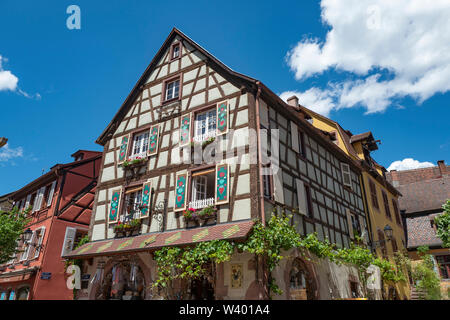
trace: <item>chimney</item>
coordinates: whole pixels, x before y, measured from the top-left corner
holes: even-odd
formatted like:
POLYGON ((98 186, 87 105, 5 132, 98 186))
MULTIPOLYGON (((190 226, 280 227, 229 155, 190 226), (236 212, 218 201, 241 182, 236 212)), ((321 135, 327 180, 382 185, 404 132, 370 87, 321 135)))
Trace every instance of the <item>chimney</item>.
POLYGON ((439 169, 441 175, 443 175, 447 174, 446 170, 446 166, 444 160, 441 160, 437 161, 437 162, 439 169))
POLYGON ((287 99, 287 103, 291 106, 292 106, 297 109, 298 109, 299 105, 299 101, 297 95, 296 97, 295 95, 287 99))

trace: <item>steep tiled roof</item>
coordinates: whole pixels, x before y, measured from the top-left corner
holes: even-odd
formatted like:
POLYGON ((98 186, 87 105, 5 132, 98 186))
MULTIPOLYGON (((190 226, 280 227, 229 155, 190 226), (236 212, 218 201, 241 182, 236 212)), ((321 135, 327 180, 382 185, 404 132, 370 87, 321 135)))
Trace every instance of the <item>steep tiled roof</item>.
POLYGON ((412 249, 422 245, 426 245, 430 247, 435 246, 442 246, 442 241, 436 237, 436 233, 432 226, 430 221, 433 217, 433 215, 422 215, 420 216, 409 217, 406 219, 407 237, 407 247, 412 249))
POLYGON ((407 214, 409 213, 431 211, 439 211, 446 200, 450 198, 450 167, 445 165, 440 169, 438 166, 434 167, 400 171, 391 171, 386 173, 386 178, 404 195, 399 200, 400 209, 405 210, 407 214), (442 168, 447 168, 446 170, 442 168))
POLYGON ((418 182, 402 185, 396 187, 403 195, 399 200, 400 209, 405 210, 406 213, 410 213, 428 211, 435 211, 440 209, 445 201, 450 198, 450 176, 448 175, 441 178, 428 180, 418 181, 418 182))

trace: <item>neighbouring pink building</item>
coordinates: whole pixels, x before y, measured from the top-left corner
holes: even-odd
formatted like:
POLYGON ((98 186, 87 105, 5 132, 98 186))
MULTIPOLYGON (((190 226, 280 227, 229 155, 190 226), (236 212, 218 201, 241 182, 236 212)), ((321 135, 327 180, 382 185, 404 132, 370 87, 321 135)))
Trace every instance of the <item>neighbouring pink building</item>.
POLYGON ((88 231, 101 161, 102 153, 93 151, 80 150, 71 155, 75 161, 65 164, 57 164, 47 173, 34 180, 19 190, 11 193, 9 197, 21 211, 31 206, 30 216, 31 220, 27 227, 28 233, 32 233, 29 241, 19 240, 18 245, 22 251, 7 263, 0 266, 0 300, 47 300, 51 299, 68 300, 73 298, 72 290, 68 289, 66 284, 68 275, 65 274, 65 261, 61 256, 72 250, 77 243, 88 231))

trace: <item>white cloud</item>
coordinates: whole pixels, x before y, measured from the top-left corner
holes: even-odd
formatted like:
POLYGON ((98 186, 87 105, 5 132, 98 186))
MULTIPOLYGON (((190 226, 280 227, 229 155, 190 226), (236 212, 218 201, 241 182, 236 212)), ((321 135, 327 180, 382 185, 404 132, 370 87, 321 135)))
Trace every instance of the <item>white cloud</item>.
POLYGON ((322 115, 327 116, 332 109, 336 107, 336 106, 333 100, 334 95, 332 91, 328 90, 321 90, 316 88, 312 88, 304 92, 290 91, 283 92, 280 96, 286 102, 288 98, 295 95, 299 98, 299 102, 304 106, 322 115))
POLYGON ((5 70, 3 70, 2 64, 2 60, 6 60, 0 55, 0 91, 7 91, 5 90, 15 91, 17 87, 18 79, 16 76, 9 71, 5 70))
POLYGON ((23 157, 23 149, 22 147, 12 148, 9 147, 8 142, 4 147, 0 148, 0 162, 7 162, 15 158, 23 157))
POLYGON ((41 99, 41 95, 39 93, 33 94, 29 94, 26 92, 20 89, 17 84, 19 80, 17 76, 16 76, 8 70, 4 70, 2 65, 2 61, 6 61, 8 60, 0 55, 0 91, 12 91, 17 93, 27 98, 39 100, 41 99))
POLYGON ((330 109, 350 108, 363 105, 369 113, 384 111, 395 99, 410 96, 420 103, 437 93, 443 93, 450 90, 450 32, 450 0, 380 0, 375 3, 373 0, 321 0, 322 22, 331 28, 323 42, 315 38, 307 38, 299 42, 287 55, 287 61, 297 80, 303 80, 315 75, 319 75, 328 70, 344 71, 352 74, 352 79, 332 84, 326 89, 315 88, 316 96, 328 95, 332 97, 335 104, 330 109))
POLYGON ((389 171, 394 170, 402 171, 400 170, 407 170, 414 169, 431 167, 435 166, 433 163, 429 162, 421 162, 417 160, 415 160, 411 158, 405 158, 405 159, 392 162, 390 166, 386 169, 389 171))

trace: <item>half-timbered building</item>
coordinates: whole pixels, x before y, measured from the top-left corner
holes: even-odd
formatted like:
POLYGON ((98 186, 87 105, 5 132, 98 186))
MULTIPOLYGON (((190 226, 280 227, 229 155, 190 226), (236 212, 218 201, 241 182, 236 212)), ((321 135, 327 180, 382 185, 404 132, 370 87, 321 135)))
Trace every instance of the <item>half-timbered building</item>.
MULTIPOLYGON (((66 258, 82 258, 89 262, 88 272, 93 276, 88 288, 80 292, 80 299, 154 299, 151 286, 157 275, 152 252, 164 246, 184 246, 215 239, 244 240, 249 233, 256 218, 264 224, 275 210, 293 214, 293 222, 302 236, 316 231, 320 239, 328 239, 339 246, 348 246, 356 233, 368 236, 359 178, 361 167, 334 144, 329 137, 308 123, 302 110, 288 105, 261 82, 232 70, 180 31, 174 28, 97 142, 104 147, 103 157, 89 233, 91 242, 68 254, 66 258)), ((282 299, 304 299, 348 298, 358 294, 358 277, 355 269, 321 264, 311 265, 294 250, 291 254, 293 258, 283 262, 274 274, 284 292, 282 299), (329 275, 332 267, 339 274, 330 290, 329 275)), ((183 299, 203 298, 226 299, 266 299, 267 288, 254 255, 236 252, 231 260, 218 266, 214 289, 205 281, 192 281, 186 292, 178 292, 183 299)))

